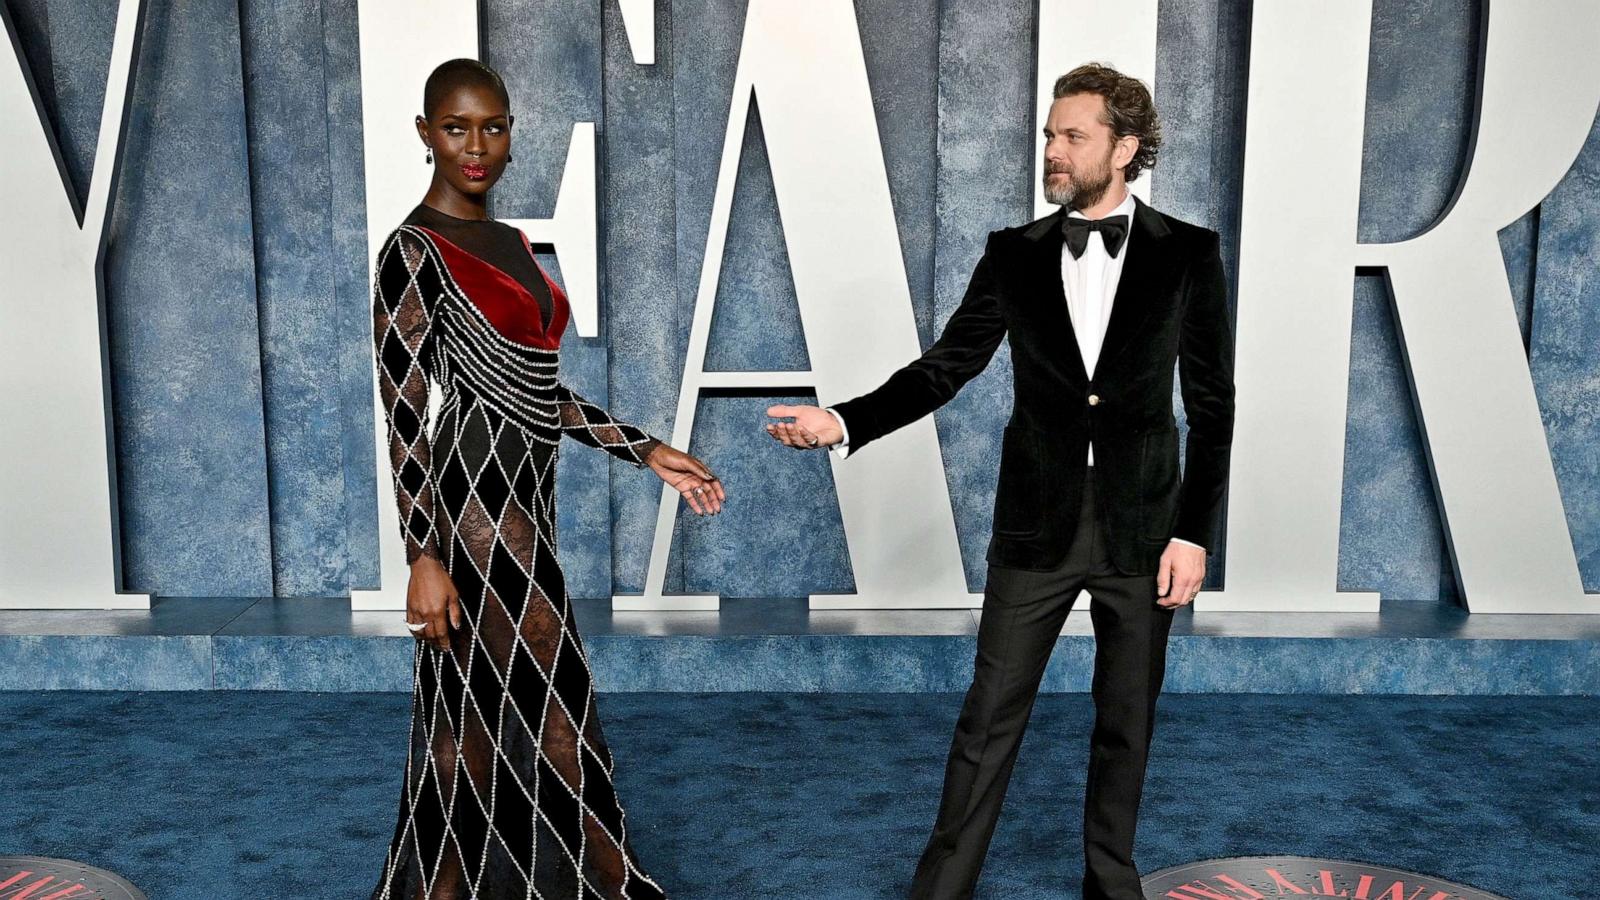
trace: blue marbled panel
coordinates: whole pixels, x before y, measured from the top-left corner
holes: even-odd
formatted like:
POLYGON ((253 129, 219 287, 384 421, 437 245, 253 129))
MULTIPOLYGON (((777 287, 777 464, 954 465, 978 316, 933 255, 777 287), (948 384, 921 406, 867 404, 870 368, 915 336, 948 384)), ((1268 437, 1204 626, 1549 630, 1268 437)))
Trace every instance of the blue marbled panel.
POLYGON ((114 34, 116 13, 114 4, 107 0, 94 4, 49 0, 49 58, 48 90, 41 82, 42 93, 47 97, 63 159, 80 201, 86 199, 92 174, 106 84, 106 75, 114 34))
MULTIPOLYGON (((1215 82, 1213 112, 1209 119, 1211 138, 1211 202, 1212 218, 1207 224, 1219 232, 1223 261, 1231 296, 1236 297, 1239 227, 1242 214, 1241 195, 1242 191, 1250 28, 1252 9, 1250 0, 1218 0, 1217 50, 1212 64, 1215 82)), ((1155 186, 1160 190, 1161 179, 1157 176, 1155 186)))
MULTIPOLYGON (((683 354, 679 328, 680 308, 677 277, 676 164, 674 149, 674 94, 673 15, 669 4, 658 4, 655 26, 656 64, 635 65, 617 4, 601 4, 604 12, 604 101, 607 114, 603 144, 604 311, 607 323, 612 410, 662 440, 669 441, 683 354)), ((641 591, 661 493, 659 478, 634 472, 632 467, 618 460, 612 464, 612 578, 615 591, 626 593, 641 591)))
MULTIPOLYGON (((567 438, 561 442, 557 464, 557 521, 560 557, 569 594, 576 597, 611 597, 611 456, 567 438)), ((562 344, 560 376, 565 385, 599 406, 611 408, 608 398, 606 334, 603 323, 600 337, 581 338, 574 324, 570 323, 562 344)), ((541 263, 558 281, 560 268, 554 257, 541 257, 541 263)), ((623 408, 615 411, 626 420, 623 408)))
POLYGON ((324 78, 324 36, 320 0, 298 0, 288 3, 241 6, 246 113, 261 350, 275 592, 279 596, 328 596, 346 588, 346 510, 342 443, 346 429, 339 380, 327 377, 339 357, 340 312, 335 297, 336 260, 330 225, 331 168, 328 147, 329 116, 324 78))
MULTIPOLYGON (((1257 637, 1174 634, 1169 642, 1166 693, 1514 695, 1600 695, 1600 669, 1594 640, 1458 639, 1435 637, 1257 637)), ((409 691, 415 642, 411 637, 224 633, 212 635, 0 635, 0 690, 204 690, 409 691)), ((656 636, 604 633, 584 637, 597 688, 603 691, 952 692, 964 690, 970 682, 976 640, 969 634, 761 634, 656 636)), ((1061 636, 1041 682, 1045 692, 1085 692, 1090 686, 1095 641, 1086 633, 1061 636)))
POLYGON ((799 315, 799 308, 757 103, 752 100, 744 132, 725 245, 709 332, 705 369, 709 371, 781 371, 809 369, 809 358, 799 315))
POLYGON ((201 0, 176 6, 167 0, 151 0, 149 7, 108 240, 105 278, 127 589, 176 596, 270 595, 273 589, 251 203, 237 5, 225 0, 201 0))
POLYGON ((597 5, 579 0, 493 0, 484 6, 481 27, 484 60, 502 75, 511 98, 513 159, 491 194, 495 218, 544 217, 552 214, 574 122, 604 122, 601 91, 601 23, 597 5))
POLYGON ((379 537, 377 515, 377 466, 373 377, 371 273, 368 269, 363 126, 356 0, 321 0, 327 114, 327 153, 330 169, 329 230, 332 252, 334 298, 338 313, 336 341, 331 352, 338 357, 339 401, 345 425, 340 437, 345 533, 345 588, 372 589, 379 587, 379 537))
POLYGON ((679 363, 665 373, 673 391, 677 391, 704 254, 743 27, 746 4, 740 0, 681 0, 672 4, 670 23, 673 140, 677 277, 677 344, 664 349, 679 363))
MULTIPOLYGON (((1249 10, 1244 0, 1216 0, 1212 2, 1169 2, 1159 4, 1154 97, 1163 126, 1163 144, 1155 168, 1143 177, 1151 178, 1151 204, 1168 214, 1219 231, 1231 294, 1234 283, 1240 201, 1242 187, 1243 97, 1245 92, 1249 10)), ((1204 586, 1215 589, 1223 584, 1225 539, 1210 551, 1204 586)), ((1173 405, 1180 436, 1180 464, 1186 449, 1187 420, 1178 379, 1175 372, 1173 405)))
POLYGON ((1482 24, 1479 5, 1433 0, 1375 0, 1372 20, 1363 151, 1359 238, 1364 244, 1404 240, 1424 231, 1445 211, 1466 161, 1475 96, 1478 37, 1482 24))
POLYGON ((207 690, 213 688, 210 635, 43 635, 6 635, 0 638, 0 690, 207 690))
MULTIPOLYGON (((936 328, 941 328, 959 303, 990 231, 1031 220, 1034 146, 1034 72, 1036 4, 1022 0, 946 0, 940 10, 938 123, 937 222, 934 271, 936 328)), ((969 588, 980 589, 986 578, 984 557, 989 540, 998 467, 998 438, 1012 407, 1010 344, 1002 344, 990 366, 935 415, 969 588)))
POLYGON ((1385 599, 1438 600, 1445 547, 1429 469, 1411 406, 1411 393, 1403 363, 1388 289, 1381 277, 1364 276, 1356 278, 1344 462, 1344 503, 1340 519, 1339 591, 1380 591, 1385 599))
POLYGON ((731 691, 830 692, 871 690, 868 685, 890 692, 956 691, 970 684, 974 638, 957 636, 907 638, 875 635, 708 638, 680 638, 667 641, 605 635, 588 639, 591 666, 598 690, 614 692, 667 689, 666 685, 714 684, 731 691))
POLYGON ((937 128, 930 126, 938 120, 940 18, 937 0, 857 0, 856 9, 872 96, 917 326, 925 346, 932 338, 939 323, 934 322, 934 270, 939 152, 937 128))
POLYGON ((854 586, 830 462, 823 452, 798 452, 771 439, 759 428, 769 403, 815 403, 810 396, 747 397, 711 395, 700 401, 692 453, 715 462, 731 501, 717 516, 699 517, 680 503, 678 515, 685 589, 692 593, 721 593, 730 597, 802 597, 814 593, 853 592, 854 586))
POLYGON ((1224 93, 1216 79, 1217 57, 1221 51, 1218 32, 1221 22, 1218 0, 1167 1, 1159 4, 1156 71, 1153 93, 1162 125, 1163 139, 1155 168, 1139 177, 1151 180, 1151 204, 1182 220, 1215 228, 1213 167, 1218 163, 1213 153, 1217 107, 1224 93))
MULTIPOLYGON (((603 123, 601 16, 596 4, 579 0, 496 0, 483 6, 483 59, 502 73, 511 97, 513 158, 492 196, 492 215, 496 218, 536 218, 552 216, 575 122, 603 123)), ((574 597, 610 596, 610 465, 608 456, 567 440, 558 463, 557 504, 561 557, 569 591, 574 597)), ((601 407, 610 407, 604 322, 598 338, 582 338, 572 326, 563 339, 561 378, 568 386, 601 407)), ((560 269, 545 257, 544 263, 556 278, 560 269)))
POLYGON ((367 691, 410 691, 413 677, 413 657, 418 643, 411 637, 369 637, 359 638, 273 635, 239 636, 222 634, 211 637, 215 668, 214 688, 224 690, 367 691))
POLYGON ((1538 248, 1531 335, 1531 367, 1568 524, 1586 591, 1600 591, 1600 354, 1600 277, 1595 262, 1600 259, 1600 124, 1598 120, 1572 169, 1541 206, 1538 222, 1538 248))
POLYGON ((1315 639, 1295 638, 1250 639, 1173 636, 1168 656, 1168 677, 1163 689, 1177 693, 1223 692, 1278 693, 1585 695, 1600 692, 1592 642, 1524 640, 1457 640, 1426 638, 1344 639, 1335 647, 1315 639))
POLYGON ((1497 236, 1512 291, 1513 302, 1525 351, 1530 346, 1532 310, 1535 291, 1536 261, 1538 253, 1540 208, 1535 208, 1499 232, 1497 236))

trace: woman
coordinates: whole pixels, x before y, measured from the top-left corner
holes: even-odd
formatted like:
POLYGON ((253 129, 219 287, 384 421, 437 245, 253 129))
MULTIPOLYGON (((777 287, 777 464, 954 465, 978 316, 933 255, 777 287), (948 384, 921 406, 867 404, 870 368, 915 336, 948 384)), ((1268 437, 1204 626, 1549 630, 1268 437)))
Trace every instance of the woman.
POLYGON ((563 434, 656 473, 678 490, 698 515, 717 513, 726 494, 703 463, 610 416, 558 382, 558 346, 569 315, 564 293, 540 269, 523 233, 486 217, 487 193, 511 160, 509 99, 500 76, 477 60, 455 59, 440 65, 428 78, 417 128, 435 170, 429 191, 378 252, 373 305, 376 361, 410 576, 406 618, 417 639, 409 756, 396 830, 374 898, 660 898, 665 894, 642 870, 631 851, 611 776, 613 764, 596 716, 592 683, 557 559, 554 496, 557 444, 563 434), (429 383, 439 382, 445 396, 431 437, 425 425, 429 383))

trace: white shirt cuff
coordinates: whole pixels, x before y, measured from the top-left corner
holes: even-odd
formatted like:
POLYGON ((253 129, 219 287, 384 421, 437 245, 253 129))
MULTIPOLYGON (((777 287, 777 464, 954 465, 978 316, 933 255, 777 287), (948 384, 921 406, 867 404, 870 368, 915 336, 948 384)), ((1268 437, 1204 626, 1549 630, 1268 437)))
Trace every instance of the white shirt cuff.
POLYGON ((1193 542, 1174 537, 1169 540, 1171 542, 1180 543, 1206 551, 1206 548, 1193 542))
POLYGON ((849 442, 848 431, 843 419, 832 407, 826 409, 833 417, 840 427, 842 436, 839 442, 829 445, 829 449, 836 453, 841 459, 847 457, 849 452, 849 442))

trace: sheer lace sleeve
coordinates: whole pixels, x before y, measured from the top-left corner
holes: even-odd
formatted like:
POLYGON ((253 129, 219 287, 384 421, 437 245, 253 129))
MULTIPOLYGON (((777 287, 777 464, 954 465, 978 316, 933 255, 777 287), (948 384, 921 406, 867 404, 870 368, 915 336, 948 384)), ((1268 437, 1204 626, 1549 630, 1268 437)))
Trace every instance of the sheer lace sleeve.
POLYGON ((635 426, 616 419, 603 409, 586 400, 563 384, 558 384, 556 390, 562 432, 583 444, 603 450, 638 467, 643 467, 648 454, 661 442, 635 426))
POLYGON ((433 355, 432 305, 437 294, 428 294, 432 264, 428 261, 419 240, 397 228, 379 252, 373 287, 373 329, 379 389, 387 428, 389 452, 402 534, 406 544, 406 559, 409 564, 423 554, 440 559, 435 515, 432 455, 426 422, 429 391, 427 368, 433 355))

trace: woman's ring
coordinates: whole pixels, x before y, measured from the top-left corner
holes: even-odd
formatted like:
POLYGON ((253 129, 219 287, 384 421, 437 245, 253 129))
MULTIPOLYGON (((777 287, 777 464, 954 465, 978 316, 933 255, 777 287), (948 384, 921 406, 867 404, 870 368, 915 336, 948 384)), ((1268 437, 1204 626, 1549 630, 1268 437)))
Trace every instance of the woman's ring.
POLYGON ((818 446, 818 440, 814 435, 809 439, 808 443, 810 447, 814 448, 818 446))
POLYGON ((407 628, 413 633, 417 633, 425 629, 427 626, 427 622, 418 622, 414 623, 409 621, 405 623, 407 628))

